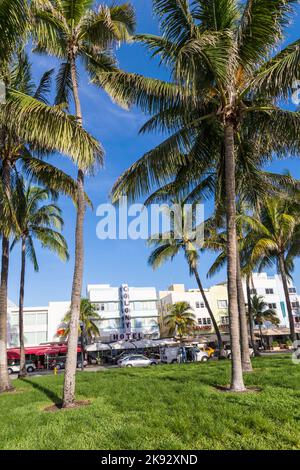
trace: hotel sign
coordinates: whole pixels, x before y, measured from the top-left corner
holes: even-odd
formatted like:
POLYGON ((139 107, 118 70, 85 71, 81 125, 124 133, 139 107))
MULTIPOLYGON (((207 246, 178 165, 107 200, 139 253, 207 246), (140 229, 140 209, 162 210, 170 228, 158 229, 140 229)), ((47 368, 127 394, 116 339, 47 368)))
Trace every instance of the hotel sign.
POLYGON ((131 322, 130 305, 129 292, 129 288, 127 284, 122 284, 120 291, 121 311, 123 328, 125 336, 126 335, 130 335, 131 333, 131 322))

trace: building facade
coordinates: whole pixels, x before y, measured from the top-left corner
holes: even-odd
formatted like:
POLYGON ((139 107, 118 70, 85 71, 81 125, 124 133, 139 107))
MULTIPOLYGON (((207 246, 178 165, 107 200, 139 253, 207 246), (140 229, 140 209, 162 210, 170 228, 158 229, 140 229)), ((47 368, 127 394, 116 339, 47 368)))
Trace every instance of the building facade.
MULTIPOLYGON (((101 319, 98 323, 100 336, 96 341, 105 342, 112 342, 122 340, 157 339, 161 332, 164 336, 168 333, 164 327, 163 317, 169 312, 172 305, 180 301, 185 301, 189 303, 196 317, 196 333, 203 334, 214 333, 210 317, 199 290, 195 289, 186 290, 184 284, 174 284, 167 290, 159 292, 158 297, 155 287, 131 287, 126 284, 114 288, 108 284, 87 285, 86 296, 94 305, 101 319)), ((24 312, 24 329, 26 346, 35 346, 43 343, 58 342, 62 339, 56 334, 63 319, 70 307, 70 301, 64 302, 50 302, 46 307, 25 307, 24 312)), ((281 327, 289 328, 289 322, 286 303, 281 279, 279 275, 269 276, 265 273, 253 273, 251 288, 251 294, 263 297, 268 307, 276 311, 281 327)), ((227 287, 226 283, 221 283, 204 290, 211 308, 222 333, 229 333, 229 321, 227 287)), ((8 306, 8 347, 15 347, 19 346, 19 316, 18 307, 9 301, 8 306)), ((289 291, 295 325, 300 329, 300 299, 294 286, 290 282, 289 291)), ((244 285, 245 300, 246 298, 246 286, 244 285)))
MULTIPOLYGON (((157 296, 156 289, 152 287, 129 287, 126 283, 119 287, 112 287, 107 284, 87 285, 87 297, 94 305, 101 319, 98 323, 101 337, 96 339, 105 342, 111 342, 126 339, 159 338, 157 296)), ((49 342, 58 342, 62 339, 57 335, 57 331, 70 307, 70 301, 64 302, 50 302, 46 307, 24 307, 24 333, 26 346, 33 346, 49 342)), ((19 346, 19 314, 18 307, 9 301, 8 312, 8 347, 15 347, 19 346)))
MULTIPOLYGON (((211 333, 213 330, 207 309, 205 307, 203 299, 199 290, 195 289, 186 290, 183 284, 174 284, 166 291, 159 291, 160 307, 160 311, 162 319, 166 315, 173 304, 180 301, 186 301, 191 305, 197 324, 196 330, 200 333, 211 333)), ((282 282, 279 275, 269 276, 265 273, 253 273, 251 285, 251 295, 261 296, 269 308, 275 310, 280 322, 279 327, 289 328, 289 322, 285 297, 282 282)), ((229 331, 229 319, 228 304, 227 283, 220 283, 205 290, 208 301, 221 331, 225 333, 229 331)), ((289 284, 289 294, 292 307, 295 326, 300 328, 300 297, 291 281, 289 284)), ((245 300, 247 303, 246 285, 244 281, 243 285, 245 300)))
POLYGON ((112 341, 148 338, 154 339, 159 337, 159 330, 158 319, 159 315, 157 303, 157 296, 156 289, 152 287, 130 287, 126 284, 123 284, 119 287, 112 287, 109 284, 87 285, 87 296, 94 305, 101 319, 99 323, 100 335, 100 339, 105 342, 112 342, 112 341))

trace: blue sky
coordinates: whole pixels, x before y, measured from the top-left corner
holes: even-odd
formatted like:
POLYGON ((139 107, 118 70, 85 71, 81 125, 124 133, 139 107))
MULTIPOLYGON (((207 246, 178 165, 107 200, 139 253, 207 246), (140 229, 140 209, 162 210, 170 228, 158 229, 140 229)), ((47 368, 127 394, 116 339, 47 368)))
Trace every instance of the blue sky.
MULTIPOLYGON (((85 127, 105 146, 105 166, 95 177, 87 179, 86 189, 94 205, 94 212, 88 209, 85 226, 85 269, 83 295, 87 283, 108 283, 117 287, 122 283, 127 283, 133 286, 155 286, 159 289, 163 289, 173 283, 185 283, 188 288, 195 287, 195 282, 189 275, 185 260, 180 256, 171 263, 168 263, 155 272, 146 264, 149 251, 145 241, 115 240, 100 241, 96 236, 96 225, 99 220, 96 216, 95 210, 98 205, 109 201, 109 193, 116 178, 147 150, 158 144, 161 138, 158 134, 138 136, 138 130, 146 118, 136 109, 127 112, 114 105, 104 93, 88 83, 87 77, 82 73, 80 88, 85 127)), ((37 247, 40 269, 39 273, 35 273, 28 262, 26 282, 25 301, 26 306, 44 306, 50 301, 68 300, 70 296, 74 259, 74 238, 75 208, 69 200, 61 198, 59 202, 65 221, 64 235, 68 242, 71 256, 69 263, 63 264, 52 254, 37 247)), ((125 45, 116 52, 121 68, 159 78, 167 78, 167 72, 159 68, 157 63, 148 58, 144 48, 138 45, 125 45)), ((132 0, 136 11, 138 32, 157 33, 157 23, 152 13, 151 0, 132 0)), ((16 246, 11 256, 9 298, 18 303, 20 260, 20 247, 16 246)), ((222 271, 212 279, 206 280, 206 273, 215 256, 205 253, 200 261, 199 270, 205 286, 225 280, 226 273, 222 271)), ((275 161, 271 166, 272 170, 280 172, 288 168, 294 177, 300 178, 300 161, 288 159, 283 161, 275 161)), ((45 71, 58 65, 56 61, 47 57, 31 55, 35 73, 38 77, 45 71)), ((66 157, 54 156, 51 161, 75 177, 77 172, 71 162, 66 157)), ((289 42, 294 40, 299 34, 300 19, 298 15, 290 26, 287 33, 289 42)), ((297 260, 294 276, 295 283, 300 289, 300 264, 297 260)))

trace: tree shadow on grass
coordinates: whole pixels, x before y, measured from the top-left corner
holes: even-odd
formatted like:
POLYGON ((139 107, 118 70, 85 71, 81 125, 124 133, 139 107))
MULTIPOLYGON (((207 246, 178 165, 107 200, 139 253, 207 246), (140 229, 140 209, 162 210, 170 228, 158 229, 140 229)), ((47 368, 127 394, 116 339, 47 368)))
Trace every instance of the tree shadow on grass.
POLYGON ((30 385, 32 388, 37 390, 41 392, 45 395, 52 401, 55 406, 60 407, 62 404, 62 399, 54 392, 50 389, 34 381, 29 380, 25 378, 22 378, 21 381, 26 383, 30 385))

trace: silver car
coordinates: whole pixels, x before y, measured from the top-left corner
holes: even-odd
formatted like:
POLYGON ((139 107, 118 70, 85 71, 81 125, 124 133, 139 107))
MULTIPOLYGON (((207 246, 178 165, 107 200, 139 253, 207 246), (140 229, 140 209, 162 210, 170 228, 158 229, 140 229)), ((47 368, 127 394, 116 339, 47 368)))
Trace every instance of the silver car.
POLYGON ((145 367, 155 365, 157 365, 157 360, 152 358, 148 358, 145 356, 135 354, 137 355, 129 355, 117 362, 120 367, 145 367))

